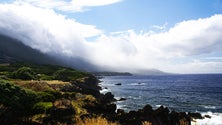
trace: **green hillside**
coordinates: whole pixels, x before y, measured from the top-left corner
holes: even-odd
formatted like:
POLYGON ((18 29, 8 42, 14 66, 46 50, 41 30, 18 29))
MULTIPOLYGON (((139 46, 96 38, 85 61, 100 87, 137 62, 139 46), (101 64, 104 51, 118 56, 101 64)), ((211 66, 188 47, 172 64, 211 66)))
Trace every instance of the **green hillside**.
POLYGON ((89 115, 89 112, 83 107, 98 102, 94 96, 99 96, 94 93, 98 93, 99 87, 97 87, 97 82, 95 77, 88 73, 79 71, 72 69, 63 67, 51 65, 39 65, 27 63, 15 63, 11 64, 0 64, 0 123, 7 124, 17 124, 21 125, 26 124, 73 124, 78 122, 76 121, 82 122, 80 116, 89 115), (84 88, 81 84, 87 84, 88 80, 92 82, 84 88), (86 94, 84 93, 91 93, 92 94, 86 94))

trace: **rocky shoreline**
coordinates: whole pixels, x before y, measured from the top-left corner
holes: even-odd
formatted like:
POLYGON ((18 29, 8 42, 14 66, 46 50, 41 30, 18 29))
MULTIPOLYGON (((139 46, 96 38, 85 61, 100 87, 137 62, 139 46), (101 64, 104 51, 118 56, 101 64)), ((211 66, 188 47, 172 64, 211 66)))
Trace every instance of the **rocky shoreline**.
POLYGON ((153 109, 150 105, 146 104, 143 108, 136 111, 131 111, 127 112, 121 109, 117 109, 116 101, 125 101, 124 98, 117 100, 111 92, 104 93, 100 93, 101 88, 99 85, 99 79, 92 74, 78 71, 68 68, 56 66, 15 63, 16 64, 4 65, 1 66, 2 71, 0 75, 0 124, 9 125, 15 124, 20 125, 44 125, 49 124, 58 125, 89 125, 84 121, 95 119, 106 122, 108 124, 98 123, 93 123, 97 125, 151 125, 191 125, 192 119, 202 118, 201 114, 197 113, 190 113, 171 111, 166 107, 161 106, 157 109, 153 109))
MULTIPOLYGON (((94 93, 90 93, 97 96, 95 96, 97 99, 99 101, 93 104, 87 105, 84 107, 93 114, 101 115, 111 121, 117 122, 121 124, 122 125, 140 125, 145 121, 147 121, 153 125, 191 125, 191 121, 194 119, 203 119, 203 118, 200 113, 191 113, 171 111, 166 107, 162 106, 154 110, 149 104, 145 105, 143 108, 136 111, 132 111, 126 112, 125 111, 121 109, 117 109, 117 105, 113 102, 117 101, 114 97, 114 95, 110 92, 109 92, 105 94, 100 93, 98 96, 98 93, 101 89, 102 88, 97 86, 99 86, 99 80, 95 80, 90 83, 94 83, 94 87, 90 86, 93 88, 97 88, 95 89, 91 89, 90 91, 94 90, 96 92, 94 93)), ((85 90, 89 91, 87 86, 87 88, 83 88, 83 90, 85 90)), ((124 99, 120 100, 124 102, 124 99)))

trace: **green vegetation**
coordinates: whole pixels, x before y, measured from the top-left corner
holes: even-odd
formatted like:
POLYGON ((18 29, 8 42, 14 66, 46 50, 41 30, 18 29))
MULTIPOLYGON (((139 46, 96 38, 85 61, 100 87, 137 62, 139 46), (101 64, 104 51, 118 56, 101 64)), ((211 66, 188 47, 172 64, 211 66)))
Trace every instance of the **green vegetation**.
POLYGON ((87 75, 86 73, 77 71, 76 70, 66 69, 62 69, 57 71, 53 74, 53 75, 55 79, 65 81, 73 81, 79 78, 81 78, 87 75))
POLYGON ((1 99, 1 103, 4 105, 9 106, 14 109, 25 110, 23 109, 30 108, 33 103, 35 102, 35 98, 36 96, 34 92, 30 91, 27 90, 27 91, 19 87, 8 82, 1 81, 0 88, 1 93, 0 97, 1 99))
POLYGON ((85 77, 91 75, 88 73, 79 71, 69 68, 59 66, 51 65, 41 65, 26 63, 12 63, 14 64, 0 65, 0 76, 2 76, 2 74, 8 77, 13 79, 30 80, 56 80, 69 81, 73 81, 80 78, 85 77))
POLYGON ((36 74, 31 68, 27 67, 22 67, 20 68, 16 71, 12 73, 12 78, 16 79, 29 80, 33 80, 37 79, 37 75, 36 74))
POLYGON ((49 111, 51 111, 49 110, 53 107, 53 103, 51 102, 39 102, 35 104, 34 103, 33 110, 37 112, 35 113, 45 113, 49 111))
POLYGON ((67 85, 72 87, 70 81, 74 81, 79 79, 83 79, 90 76, 90 74, 68 68, 58 66, 46 65, 38 65, 26 63, 13 63, 15 64, 0 65, 0 123, 5 124, 36 124, 34 123, 43 124, 74 124, 77 118, 79 118, 83 115, 88 114, 87 110, 82 107, 85 105, 84 101, 89 100, 86 102, 95 101, 95 99, 90 95, 86 95, 73 91, 70 92, 66 91, 62 91, 63 87, 67 85))

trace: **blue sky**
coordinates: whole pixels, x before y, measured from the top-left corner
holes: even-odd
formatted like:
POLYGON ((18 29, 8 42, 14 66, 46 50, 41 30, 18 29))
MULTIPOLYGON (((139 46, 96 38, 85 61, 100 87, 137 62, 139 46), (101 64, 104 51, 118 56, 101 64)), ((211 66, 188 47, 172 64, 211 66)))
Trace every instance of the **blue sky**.
POLYGON ((28 46, 39 50, 45 53, 62 55, 67 58, 74 57, 81 58, 98 67, 103 70, 138 72, 153 69, 158 69, 166 72, 179 73, 222 73, 222 1, 220 0, 46 0, 42 1, 38 0, 1 0, 0 5, 0 33, 18 39, 28 46))
POLYGON ((220 0, 124 0, 120 2, 112 5, 92 8, 88 11, 81 13, 68 14, 69 16, 74 18, 78 21, 87 24, 91 24, 95 25, 99 28, 103 29, 109 32, 117 31, 122 30, 134 29, 138 31, 143 30, 147 30, 154 25, 163 25, 167 23, 169 28, 179 22, 192 19, 205 18, 215 14, 219 14, 222 13, 222 3, 220 3, 220 0))

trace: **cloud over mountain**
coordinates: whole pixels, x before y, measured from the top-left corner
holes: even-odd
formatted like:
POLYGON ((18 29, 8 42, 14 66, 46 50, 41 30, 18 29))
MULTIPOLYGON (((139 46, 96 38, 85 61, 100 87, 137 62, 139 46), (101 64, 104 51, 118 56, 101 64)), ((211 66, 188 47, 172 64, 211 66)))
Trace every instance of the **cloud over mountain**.
MULTIPOLYGON (((153 31, 137 33, 133 30, 109 33, 104 33, 102 29, 95 28, 97 26, 83 24, 78 22, 74 19, 58 13, 54 10, 58 6, 64 4, 63 8, 70 3, 58 0, 51 3, 50 0, 39 2, 35 0, 27 1, 23 0, 8 4, 0 4, 0 34, 6 35, 21 41, 26 45, 45 53, 52 55, 59 55, 63 58, 71 59, 74 58, 80 58, 103 69, 119 71, 129 71, 134 72, 146 69, 158 69, 169 72, 189 73, 222 72, 222 60, 215 61, 209 58, 214 54, 222 54, 222 15, 218 14, 207 18, 202 18, 194 20, 189 20, 177 23, 177 24, 169 29, 158 32, 153 31), (205 55, 209 59, 204 59, 201 55, 205 55)), ((119 0, 111 0, 107 2, 103 2, 92 4, 88 1, 79 2, 81 10, 89 6, 96 6, 105 5, 117 2, 119 0)), ((74 0, 71 2, 78 2, 74 0)))

